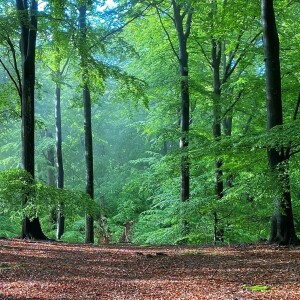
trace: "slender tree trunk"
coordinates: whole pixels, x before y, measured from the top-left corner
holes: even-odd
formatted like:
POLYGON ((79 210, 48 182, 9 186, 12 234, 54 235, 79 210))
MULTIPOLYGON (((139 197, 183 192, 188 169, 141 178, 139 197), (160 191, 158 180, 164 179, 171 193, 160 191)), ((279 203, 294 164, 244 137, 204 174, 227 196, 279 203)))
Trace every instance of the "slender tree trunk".
MULTIPOLYGON (((85 148, 86 170, 86 193, 94 200, 94 182, 93 159, 93 144, 92 135, 91 112, 91 102, 90 93, 89 89, 87 85, 85 85, 83 93, 84 101, 84 121, 85 143, 85 148)), ((94 243, 94 227, 93 225, 94 221, 92 216, 88 214, 86 216, 86 222, 85 243, 94 243)))
MULTIPOLYGON (((187 43, 190 33, 192 17, 192 11, 190 6, 181 12, 182 6, 174 0, 172 0, 173 9, 176 28, 179 45, 179 57, 178 55, 179 63, 180 86, 181 102, 181 116, 180 127, 181 135, 180 139, 181 159, 181 201, 186 202, 190 197, 190 168, 188 148, 189 146, 189 136, 190 114, 190 105, 189 82, 189 73, 188 58, 187 43), (184 27, 184 16, 187 15, 186 19, 184 27)), ((183 234, 188 235, 188 224, 187 220, 183 220, 183 234)))
MULTIPOLYGON (((221 52, 221 43, 213 38, 211 40, 211 56, 212 60, 213 80, 213 136, 216 141, 220 141, 222 133, 221 124, 221 81, 220 76, 221 52)), ((215 162, 215 195, 217 200, 221 200, 223 196, 224 185, 223 180, 223 174, 222 167, 223 163, 221 159, 217 158, 215 162)), ((219 223, 219 219, 217 210, 213 210, 214 228, 214 242, 223 241, 224 229, 219 223)))
MULTIPOLYGON (((261 0, 261 8, 263 32, 264 37, 263 41, 264 47, 266 75, 266 95, 267 117, 267 131, 271 130, 274 126, 283 125, 281 82, 280 65, 280 48, 273 3, 273 0, 261 0)), ((299 242, 295 232, 292 208, 288 167, 288 159, 284 153, 284 149, 273 148, 269 148, 267 152, 270 169, 276 177, 281 191, 281 197, 275 201, 275 209, 271 224, 270 242, 275 242, 281 244, 294 244, 299 242)))
MULTIPOLYGON (((47 149, 46 156, 48 162, 47 177, 47 182, 49 186, 55 186, 56 179, 55 176, 55 151, 53 146, 51 146, 51 147, 47 149)), ((56 208, 57 207, 51 207, 50 210, 50 222, 53 227, 54 227, 57 221, 56 208)), ((51 138, 52 140, 53 136, 52 133, 47 130, 45 132, 45 137, 47 138, 51 138)))
MULTIPOLYGON (((55 157, 54 148, 52 145, 47 151, 47 152, 48 168, 47 173, 48 185, 53 186, 55 186, 55 170, 54 172, 55 164, 55 157)), ((48 131, 47 130, 45 134, 48 138, 52 139, 53 137, 52 133, 48 131)))
MULTIPOLYGON (((61 112, 61 88, 59 83, 57 83, 55 93, 55 113, 56 135, 56 146, 57 168, 57 188, 62 189, 64 188, 64 170, 63 166, 62 143, 62 128, 61 119, 62 121, 61 112)), ((64 232, 65 222, 64 209, 64 205, 63 201, 60 201, 58 209, 57 218, 57 226, 56 239, 60 240, 64 232)), ((59 69, 58 71, 58 75, 62 75, 59 69)))
MULTIPOLYGON (((22 156, 23 166, 26 171, 31 174, 33 180, 34 179, 35 159, 34 155, 35 141, 34 131, 35 129, 34 104, 35 74, 35 54, 37 30, 37 1, 33 0, 30 1, 30 7, 28 7, 28 0, 16 0, 16 7, 19 19, 21 30, 21 36, 20 45, 22 61, 22 149, 22 156)), ((36 217, 32 220, 25 216, 22 223, 22 238, 47 239, 42 231, 38 217, 36 217)), ((25 195, 23 205, 26 205, 28 197, 33 195, 25 195)), ((32 181, 27 184, 32 184, 32 181)))
MULTIPOLYGON (((90 90, 88 84, 88 73, 86 61, 86 55, 88 54, 83 51, 86 38, 86 32, 87 28, 86 23, 86 12, 87 8, 86 5, 82 5, 79 9, 79 25, 81 32, 81 63, 83 70, 83 75, 82 77, 84 86, 83 87, 84 116, 85 149, 86 171, 86 193, 94 200, 94 182, 93 159, 93 146, 92 133, 91 110, 91 101, 90 90)), ((93 224, 94 222, 93 217, 87 213, 86 218, 85 243, 94 243, 94 228, 93 224)))

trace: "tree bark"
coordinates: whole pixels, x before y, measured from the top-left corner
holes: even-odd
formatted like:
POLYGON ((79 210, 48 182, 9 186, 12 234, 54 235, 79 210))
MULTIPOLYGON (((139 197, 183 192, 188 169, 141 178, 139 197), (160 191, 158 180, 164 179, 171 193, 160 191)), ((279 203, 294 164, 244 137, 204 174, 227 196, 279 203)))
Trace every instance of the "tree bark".
MULTIPOLYGON (((48 185, 53 186, 55 186, 55 174, 54 170, 55 164, 55 157, 54 148, 52 145, 51 147, 47 149, 47 152, 46 156, 48 161, 48 165, 47 176, 48 185)), ((52 139, 53 137, 52 133, 47 130, 46 129, 45 136, 48 138, 52 139)))
MULTIPOLYGON (((274 11, 273 0, 261 0, 261 7, 263 34, 264 53, 265 57, 266 81, 266 96, 267 118, 267 130, 269 131, 274 127, 283 124, 282 102, 280 64, 280 47, 276 24, 276 20, 274 11)), ((270 242, 282 244, 294 244, 299 242, 295 232, 292 208, 289 177, 288 172, 288 157, 285 158, 284 149, 279 149, 274 147, 270 147, 267 152, 269 164, 272 173, 276 175, 281 193, 280 198, 275 200, 275 209, 271 223, 270 242)))
MULTIPOLYGON (((54 167, 55 169, 55 153, 54 148, 55 147, 51 146, 47 149, 46 156, 48 165, 47 176, 47 182, 49 186, 55 186, 55 182, 56 182, 54 167)), ((57 216, 56 211, 57 213, 56 207, 51 207, 50 210, 50 222, 53 227, 54 227, 57 221, 57 216)), ((46 130, 44 134, 46 138, 51 138, 52 140, 53 136, 52 133, 47 130, 46 130)))
MULTIPOLYGON (((35 133, 34 100, 35 78, 35 54, 37 30, 37 1, 33 0, 30 1, 30 9, 28 6, 28 0, 16 0, 16 7, 19 19, 21 30, 20 46, 22 62, 22 101, 21 105, 22 109, 21 113, 22 117, 22 160, 24 169, 34 178, 35 172, 35 155, 34 151, 35 147, 35 133)), ((38 216, 32 220, 25 216, 22 225, 22 238, 47 239, 47 238, 42 231, 38 216)), ((25 195, 24 198, 23 205, 26 205, 29 195, 25 195)), ((29 185, 34 183, 28 182, 29 185)))
MULTIPOLYGON (((184 32, 183 23, 183 18, 181 14, 181 9, 180 5, 173 0, 172 2, 173 6, 174 15, 179 45, 179 67, 180 83, 181 105, 181 112, 180 131, 181 129, 180 148, 182 149, 181 172, 181 201, 184 202, 188 200, 190 195, 190 185, 189 164, 188 149, 189 141, 188 137, 189 133, 190 115, 190 108, 189 85, 189 74, 188 63, 187 40, 189 36, 189 31, 184 32)), ((187 26, 190 27, 190 20, 187 26)))
MULTIPOLYGON (((84 101, 84 121, 85 143, 85 148, 86 170, 86 193, 94 200, 94 182, 93 159, 93 144, 92 135, 91 112, 91 104, 90 91, 86 83, 83 93, 84 101)), ((93 225, 94 221, 92 216, 88 214, 86 216, 86 224, 85 243, 94 243, 94 227, 93 225)))
MULTIPOLYGON (((57 168, 57 188, 62 189, 64 188, 64 171, 63 165, 62 142, 62 126, 61 119, 62 121, 61 112, 61 88, 59 83, 56 83, 55 96, 55 114, 56 136, 56 146, 57 168)), ((57 216, 57 226, 56 239, 60 240, 64 232, 65 223, 64 208, 64 204, 62 200, 59 204, 57 216)), ((62 75, 59 69, 58 72, 58 76, 62 75)))
MULTIPOLYGON (((189 146, 189 136, 190 114, 190 105, 189 82, 189 73, 187 43, 190 33, 192 18, 192 12, 191 7, 185 8, 181 14, 182 5, 174 0, 172 1, 175 25, 179 44, 179 57, 178 55, 179 63, 180 86, 181 104, 181 116, 180 127, 181 135, 180 139, 181 159, 181 201, 186 202, 190 197, 190 168, 188 148, 189 146), (187 15, 185 23, 185 30, 184 27, 184 16, 187 15)), ((187 220, 183 220, 183 234, 188 235, 188 224, 187 220)))
MULTIPOLYGON (((83 71, 82 79, 83 81, 83 91, 84 113, 84 123, 85 145, 86 176, 86 193, 94 200, 94 182, 93 159, 93 144, 92 133, 91 110, 91 101, 90 90, 88 84, 88 73, 86 61, 86 54, 83 50, 86 42, 86 33, 87 29, 86 22, 86 12, 87 8, 86 5, 82 5, 79 9, 79 25, 81 33, 81 46, 80 44, 81 63, 83 71)), ((94 243, 94 227, 93 225, 94 221, 92 216, 87 213, 86 218, 85 243, 94 243)))
MULTIPOLYGON (((220 141, 222 133, 221 124, 221 82, 220 75, 221 53, 221 43, 214 38, 211 38, 211 53, 213 76, 213 136, 216 141, 220 141)), ((223 180, 223 173, 222 168, 223 162, 219 157, 215 161, 215 195, 217 200, 221 200, 223 196, 224 185, 223 180)), ((224 229, 220 227, 218 213, 215 209, 213 213, 214 225, 214 242, 223 241, 224 229)))

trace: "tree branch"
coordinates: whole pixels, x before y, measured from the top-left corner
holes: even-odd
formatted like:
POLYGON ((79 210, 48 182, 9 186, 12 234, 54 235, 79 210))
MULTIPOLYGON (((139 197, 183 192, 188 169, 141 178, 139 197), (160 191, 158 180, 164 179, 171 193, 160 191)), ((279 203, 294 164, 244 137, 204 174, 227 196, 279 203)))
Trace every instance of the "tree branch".
POLYGON ((174 54, 178 60, 179 62, 180 60, 179 56, 177 52, 178 51, 176 51, 170 36, 161 18, 161 16, 159 10, 157 6, 155 6, 159 19, 161 25, 166 35, 170 45, 174 54))
POLYGON ((64 65, 63 64, 62 72, 61 70, 60 75, 63 75, 68 65, 70 60, 70 56, 69 56, 66 61, 64 65))
MULTIPOLYGON (((261 33, 262 33, 262 30, 260 30, 250 41, 250 43, 248 43, 248 47, 245 48, 239 56, 235 62, 233 66, 231 66, 232 62, 233 62, 234 56, 230 58, 232 59, 227 64, 228 69, 227 72, 224 72, 224 77, 223 75, 222 83, 225 83, 229 78, 236 68, 238 64, 241 60, 246 54, 247 51, 250 46, 249 45, 253 44, 261 33)), ((235 47, 236 51, 238 50, 237 46, 235 47)), ((236 54, 235 52, 234 55, 236 54)))
POLYGON ((184 34, 185 39, 187 40, 188 36, 189 37, 191 29, 192 17, 192 12, 190 7, 188 10, 189 11, 187 16, 186 25, 186 30, 184 34))
POLYGON ((22 87, 21 76, 19 70, 16 56, 16 52, 13 44, 9 36, 7 34, 6 40, 9 46, 12 53, 13 59, 13 67, 15 71, 17 78, 18 85, 16 85, 20 99, 22 99, 22 87))
POLYGON ((0 57, 0 63, 8 75, 11 80, 15 86, 18 92, 20 98, 21 100, 22 94, 19 88, 18 84, 14 78, 13 77, 11 73, 4 63, 0 57))
POLYGON ((243 92, 243 90, 239 92, 236 98, 226 110, 223 114, 223 118, 222 116, 223 119, 229 111, 230 112, 236 104, 241 98, 241 96, 243 92))
POLYGON ((195 40, 195 41, 200 48, 201 52, 203 55, 205 59, 208 63, 211 68, 212 66, 212 64, 210 59, 207 55, 203 47, 200 42, 196 39, 195 40))
POLYGON ((107 38, 116 33, 120 31, 128 25, 134 21, 142 15, 143 15, 146 10, 148 10, 148 8, 152 5, 148 4, 145 9, 140 13, 134 16, 129 20, 119 27, 109 32, 105 35, 96 43, 90 46, 89 50, 92 50, 100 41, 100 43, 104 42, 107 38))

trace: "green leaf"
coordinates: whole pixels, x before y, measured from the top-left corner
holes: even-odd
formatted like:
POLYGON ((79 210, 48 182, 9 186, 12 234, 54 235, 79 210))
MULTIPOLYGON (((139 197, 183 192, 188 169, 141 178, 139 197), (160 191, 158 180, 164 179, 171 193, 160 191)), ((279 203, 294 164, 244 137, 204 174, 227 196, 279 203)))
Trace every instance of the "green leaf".
POLYGON ((270 288, 268 286, 264 285, 255 285, 249 286, 251 285, 247 286, 249 285, 243 285, 244 288, 251 291, 262 292, 268 291, 270 288))

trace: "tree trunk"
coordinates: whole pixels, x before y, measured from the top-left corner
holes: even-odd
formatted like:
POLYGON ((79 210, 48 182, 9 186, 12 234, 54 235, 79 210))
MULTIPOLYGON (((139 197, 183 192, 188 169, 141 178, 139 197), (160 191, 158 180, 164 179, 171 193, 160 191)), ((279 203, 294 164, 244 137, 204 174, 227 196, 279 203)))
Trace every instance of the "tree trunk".
MULTIPOLYGON (((81 32, 81 50, 80 48, 81 56, 81 63, 83 70, 82 80, 84 85, 83 88, 84 115, 84 123, 85 145, 86 176, 86 193, 94 200, 94 182, 93 159, 93 144, 92 133, 91 110, 91 103, 90 90, 88 84, 88 73, 86 61, 86 57, 87 53, 84 53, 84 47, 86 40, 86 32, 87 28, 86 23, 86 12, 87 8, 85 4, 79 8, 79 25, 81 32)), ((87 213, 86 218, 85 243, 94 243, 94 227, 93 225, 94 221, 92 216, 87 213)))
MULTIPOLYGON (((221 84, 220 75, 221 53, 221 43, 212 38, 211 43, 211 50, 213 77, 213 136, 216 141, 220 141, 222 133, 221 128, 221 84)), ((223 163, 221 159, 217 158, 215 162, 215 195, 217 200, 221 200, 223 196, 224 185, 223 180, 223 174, 222 167, 223 163)), ((224 229, 219 223, 219 219, 217 210, 214 210, 213 214, 214 224, 214 242, 223 241, 224 229)))
MULTIPOLYGON (((92 198, 90 199, 94 199, 94 183, 93 160, 93 144, 92 135, 91 112, 91 104, 90 93, 89 89, 87 85, 85 85, 83 93, 84 101, 84 121, 85 143, 85 148, 86 170, 86 193, 92 198)), ((94 227, 93 225, 94 221, 92 215, 86 214, 86 230, 85 243, 94 243, 94 227)))
MULTIPOLYGON (((274 11, 273 0, 261 0, 261 5, 262 23, 264 39, 263 39, 265 59, 266 79, 266 95, 267 117, 267 131, 271 130, 274 126, 283 125, 283 120, 281 90, 280 58, 279 41, 276 25, 276 21, 274 11)), ((269 164, 271 171, 276 175, 278 184, 281 191, 281 197, 275 201, 275 209, 271 223, 271 227, 270 242, 275 242, 281 244, 294 244, 299 242, 295 232, 292 208, 289 177, 288 172, 288 159, 284 153, 284 148, 280 149, 271 147, 267 150, 269 164)))
MULTIPOLYGON (((55 186, 55 170, 54 172, 55 164, 55 153, 54 148, 52 145, 51 147, 47 149, 46 156, 48 165, 47 174, 47 182, 49 186, 55 186)), ((57 221, 56 208, 57 207, 51 207, 50 212, 50 222, 53 227, 54 227, 57 221)), ((48 138, 53 138, 53 135, 47 129, 45 132, 45 137, 48 138)))
POLYGON ((181 172, 181 201, 184 202, 188 200, 190 196, 190 186, 189 157, 188 153, 189 139, 190 109, 189 81, 188 53, 187 50, 187 42, 190 32, 192 14, 190 10, 187 11, 188 14, 186 22, 186 30, 184 30, 183 22, 186 11, 181 14, 181 5, 177 4, 175 0, 172 1, 172 2, 177 33, 179 45, 179 68, 180 82, 181 104, 181 114, 180 131, 181 129, 180 148, 182 149, 181 172))
MULTIPOLYGON (((52 146, 47 149, 46 155, 48 162, 47 177, 47 181, 49 186, 55 186, 55 174, 54 170, 55 164, 55 158, 54 147, 52 146)), ((53 137, 52 133, 47 130, 45 132, 45 137, 50 139, 54 138, 53 137)))
MULTIPOLYGON (((179 46, 179 53, 178 57, 179 63, 180 87, 181 103, 180 131, 181 131, 180 143, 181 155, 181 201, 184 202, 188 201, 190 194, 190 169, 188 148, 189 144, 190 107, 189 82, 188 52, 187 49, 187 43, 190 33, 192 18, 192 12, 191 7, 187 7, 181 13, 182 5, 174 0, 172 0, 173 11, 179 46), (185 29, 184 28, 184 17, 186 14, 185 29)), ((183 235, 186 237, 189 231, 188 226, 188 222, 185 218, 183 221, 183 235)))
MULTIPOLYGON (((61 88, 59 83, 56 83, 55 96, 55 113, 56 135, 56 145, 57 167, 57 188, 62 189, 64 188, 64 170, 63 165, 62 144, 62 140, 61 107, 61 88)), ((64 208, 64 204, 62 200, 59 204, 57 216, 57 226, 56 239, 60 240, 64 232, 65 223, 64 208)), ((59 76, 62 75, 59 69, 57 72, 59 76)))
MULTIPOLYGON (((34 131, 35 129, 34 104, 35 74, 35 54, 37 30, 37 1, 33 0, 30 1, 30 9, 28 6, 27 0, 16 0, 16 7, 19 19, 21 30, 21 35, 20 44, 22 63, 22 113, 22 156, 23 166, 26 171, 31 174, 33 180, 34 179, 35 159, 34 155, 35 141, 34 131)), ((39 220, 37 217, 31 220, 27 217, 25 217, 22 223, 22 238, 47 239, 45 235, 43 234, 39 220)), ((24 198, 23 205, 26 205, 29 195, 25 195, 24 198)), ((27 183, 32 185, 32 182, 27 183)))
POLYGON ((56 134, 56 147, 57 167, 57 188, 64 188, 64 171, 63 164, 62 145, 62 128, 61 119, 62 121, 61 112, 61 89, 59 85, 60 84, 56 84, 55 97, 55 114, 56 134))

